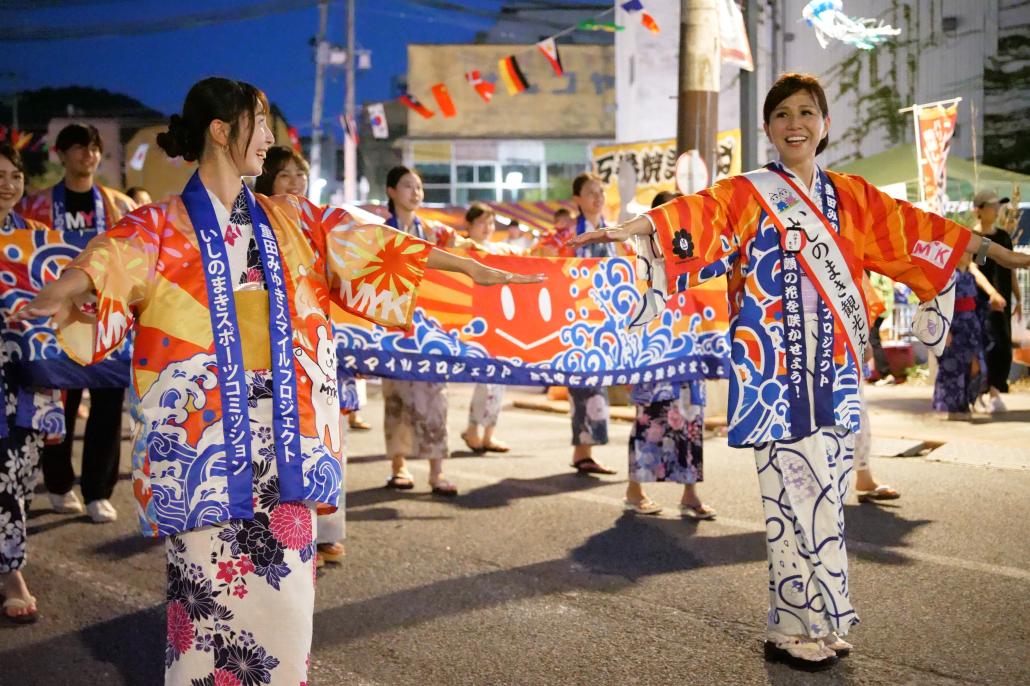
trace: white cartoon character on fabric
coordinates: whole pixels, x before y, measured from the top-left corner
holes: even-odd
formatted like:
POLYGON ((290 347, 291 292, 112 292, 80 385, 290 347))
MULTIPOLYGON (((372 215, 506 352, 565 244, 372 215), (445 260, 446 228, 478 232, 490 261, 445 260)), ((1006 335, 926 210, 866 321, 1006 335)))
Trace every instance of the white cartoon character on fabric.
POLYGON ((312 405, 314 409, 316 427, 319 437, 323 438, 328 430, 328 443, 333 453, 338 453, 341 449, 341 418, 338 395, 337 362, 335 342, 328 332, 326 325, 319 325, 316 330, 317 339, 314 344, 315 359, 302 348, 295 349, 295 354, 311 383, 312 405))

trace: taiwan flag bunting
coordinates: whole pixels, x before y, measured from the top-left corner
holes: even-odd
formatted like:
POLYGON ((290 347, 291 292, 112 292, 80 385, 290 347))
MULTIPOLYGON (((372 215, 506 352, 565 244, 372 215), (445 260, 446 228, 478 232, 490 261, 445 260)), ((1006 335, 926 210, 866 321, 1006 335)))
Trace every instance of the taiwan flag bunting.
POLYGON ((432 86, 431 90, 442 114, 446 118, 453 117, 456 113, 456 109, 448 91, 447 86, 443 83, 439 83, 432 86))
POLYGON ((515 95, 528 89, 530 85, 522 72, 514 55, 510 55, 498 61, 499 71, 502 79, 510 95, 515 95))
POLYGON ((421 116, 426 119, 434 117, 434 112, 425 106, 414 96, 409 93, 407 93, 400 97, 400 102, 421 116))
POLYGON ((557 76, 563 76, 564 72, 557 46, 554 38, 548 38, 536 44, 538 48, 551 65, 554 71, 557 76))
POLYGON ((484 102, 489 103, 495 91, 495 85, 488 81, 483 80, 481 73, 477 70, 466 71, 465 77, 469 84, 473 87, 484 102))
POLYGON ((388 124, 383 103, 373 103, 366 106, 366 111, 372 131, 373 137, 377 139, 385 139, 389 138, 389 131, 388 124))

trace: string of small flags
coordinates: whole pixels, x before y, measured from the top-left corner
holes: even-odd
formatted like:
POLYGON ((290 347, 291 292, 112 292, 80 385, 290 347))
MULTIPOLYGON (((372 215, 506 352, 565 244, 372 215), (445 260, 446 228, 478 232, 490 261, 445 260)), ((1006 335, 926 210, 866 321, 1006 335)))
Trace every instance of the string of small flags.
MULTIPOLYGON (((532 87, 520 61, 537 54, 542 55, 556 76, 564 78, 565 72, 556 40, 562 36, 577 30, 608 31, 621 31, 626 28, 614 21, 605 22, 600 19, 614 12, 614 8, 602 12, 591 19, 565 29, 536 43, 533 49, 505 56, 498 61, 497 66, 500 81, 509 95, 515 96, 532 87)), ((374 137, 378 139, 389 138, 389 130, 384 101, 366 105, 366 112, 374 137)), ((490 103, 496 91, 496 84, 485 79, 479 68, 464 72, 464 80, 485 103, 490 103)), ((445 118, 456 117, 457 111, 446 82, 442 81, 433 85, 429 89, 439 113, 445 118)), ((641 0, 628 0, 619 6, 629 16, 638 18, 643 26, 656 35, 660 32, 660 26, 646 10, 641 0)), ((425 104, 409 91, 396 99, 413 112, 426 119, 436 116, 437 112, 425 104)))

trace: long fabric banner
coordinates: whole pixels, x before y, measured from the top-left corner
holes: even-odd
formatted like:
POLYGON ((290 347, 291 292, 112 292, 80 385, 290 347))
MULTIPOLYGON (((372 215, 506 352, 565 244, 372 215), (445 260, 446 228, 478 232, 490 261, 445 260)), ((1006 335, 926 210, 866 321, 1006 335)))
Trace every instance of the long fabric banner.
POLYGON ((728 314, 724 279, 675 295, 661 315, 646 326, 631 330, 627 328, 640 299, 644 282, 637 282, 633 258, 578 259, 477 255, 489 265, 517 272, 547 274, 548 280, 539 284, 492 287, 477 286, 466 276, 429 270, 417 297, 413 329, 408 333, 376 326, 355 318, 334 316, 341 374, 360 374, 425 381, 485 382, 523 385, 604 386, 663 380, 679 381, 727 377, 729 369, 728 314))
MULTIPOLYGON (((341 377, 356 374, 427 381, 488 382, 521 385, 595 386, 665 380, 681 381, 728 376, 728 315, 724 280, 718 279, 674 296, 659 317, 645 326, 630 330, 628 326, 646 287, 637 281, 634 258, 587 259, 476 255, 477 260, 519 273, 546 273, 548 280, 540 284, 482 287, 462 275, 429 270, 419 292, 411 331, 379 326, 333 307, 341 377)), ((81 366, 71 361, 60 348, 51 328, 34 321, 22 330, 6 324, 8 318, 66 266, 83 249, 86 239, 78 232, 16 230, 0 231, 0 308, 5 356, 15 362, 20 384, 54 388, 124 387, 129 385, 131 347, 125 344, 114 356, 96 365, 81 366)), ((342 296, 356 306, 370 295, 361 289, 345 289, 342 296)))
POLYGON ((944 213, 947 167, 947 159, 957 119, 958 99, 945 103, 941 103, 930 106, 913 106, 914 123, 916 130, 919 172, 919 183, 920 199, 925 205, 925 209, 940 214, 944 213))
POLYGON ((9 324, 11 314, 21 308, 47 283, 57 279, 64 267, 78 255, 95 232, 48 230, 0 229, 0 330, 3 339, 4 357, 13 363, 17 384, 50 388, 77 388, 128 387, 131 347, 127 342, 115 355, 96 365, 82 366, 69 359, 58 344, 52 328, 38 320, 27 322, 23 329, 9 324))

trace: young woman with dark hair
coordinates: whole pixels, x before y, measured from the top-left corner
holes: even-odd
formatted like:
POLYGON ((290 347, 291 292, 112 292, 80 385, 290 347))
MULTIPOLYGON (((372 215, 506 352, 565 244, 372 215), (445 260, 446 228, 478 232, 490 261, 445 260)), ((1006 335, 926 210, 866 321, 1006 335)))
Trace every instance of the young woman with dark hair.
MULTIPOLYGON (((406 465, 407 458, 418 457, 430 460, 429 485, 434 496, 455 497, 459 489, 443 475, 443 460, 449 455, 447 423, 448 404, 446 383, 384 378, 382 384, 384 403, 384 434, 387 455, 391 461, 391 474, 386 483, 387 489, 408 490, 414 489, 414 479, 406 465)), ((454 229, 442 223, 420 218, 417 212, 424 198, 422 179, 416 170, 403 166, 396 166, 387 171, 386 186, 390 215, 387 225, 439 247, 472 247, 471 242, 459 236, 454 229)))
MULTIPOLYGON (((30 593, 22 573, 26 563, 27 541, 26 515, 39 474, 38 467, 45 440, 59 440, 64 429, 64 421, 59 392, 29 388, 17 384, 13 360, 8 359, 4 346, 0 344, 0 589, 4 616, 20 625, 38 620, 37 600, 30 593)), ((46 230, 43 224, 21 216, 13 210, 24 193, 25 167, 18 151, 8 143, 0 143, 0 239, 17 231, 46 230)))
POLYGON ((514 275, 435 250, 430 244, 383 227, 360 227, 341 209, 318 207, 297 196, 254 196, 240 178, 259 174, 272 137, 266 123, 267 100, 254 85, 212 77, 196 83, 158 142, 169 155, 200 163, 182 194, 133 212, 111 230, 95 238, 75 261, 19 314, 17 318, 51 317, 64 348, 78 361, 97 362, 119 344, 131 326, 134 330, 133 381, 140 400, 146 448, 133 468, 141 523, 146 534, 167 537, 167 683, 306 683, 314 596, 314 546, 312 531, 315 503, 335 505, 340 490, 342 441, 330 302, 383 325, 408 326, 411 312, 387 304, 412 297, 426 267, 464 272, 481 284, 520 283, 539 279, 514 275), (353 275, 372 266, 382 278, 375 305, 352 306, 344 295, 368 284, 353 275), (92 292, 97 298, 97 318, 85 317, 73 304, 92 292))
POLYGON ((287 146, 272 146, 267 152, 262 171, 255 181, 254 188, 255 192, 270 196, 287 194, 305 197, 307 190, 310 170, 310 166, 300 153, 287 146))
MULTIPOLYGON (((882 273, 911 287, 926 302, 946 288, 963 251, 1013 267, 1028 267, 1030 255, 1019 255, 971 233, 967 228, 888 196, 859 177, 822 170, 814 159, 826 146, 830 124, 826 95, 815 76, 786 73, 774 83, 763 105, 764 130, 780 157, 767 168, 722 180, 698 194, 681 197, 622 224, 576 237, 570 245, 623 241, 636 236, 643 257, 653 262, 654 288, 666 293, 727 273, 731 312, 731 366, 729 405, 729 441, 732 446, 754 448, 766 521, 770 603, 765 658, 811 671, 829 667, 852 648, 842 638, 858 620, 850 598, 842 511, 860 415, 858 373, 868 336, 866 311, 860 286, 863 268, 882 273)), ((946 325, 941 318, 934 321, 936 337, 946 325)))

